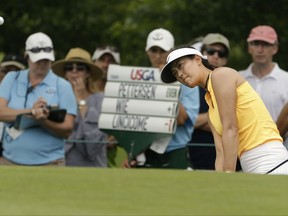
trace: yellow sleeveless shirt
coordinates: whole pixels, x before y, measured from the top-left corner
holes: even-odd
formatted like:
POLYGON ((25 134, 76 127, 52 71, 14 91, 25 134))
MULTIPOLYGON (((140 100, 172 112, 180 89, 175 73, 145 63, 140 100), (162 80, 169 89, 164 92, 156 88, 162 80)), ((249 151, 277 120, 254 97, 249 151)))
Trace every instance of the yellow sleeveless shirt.
MULTIPOLYGON (((239 141, 238 155, 239 159, 243 152, 253 148, 267 142, 267 141, 276 140, 283 142, 276 125, 259 95, 254 90, 247 81, 238 86, 236 90, 237 92, 236 115, 237 114, 239 141)), ((209 117, 211 122, 218 134, 222 135, 222 124, 220 118, 216 99, 214 93, 211 81, 211 73, 208 83, 208 88, 205 97, 205 99, 209 107, 209 117)))

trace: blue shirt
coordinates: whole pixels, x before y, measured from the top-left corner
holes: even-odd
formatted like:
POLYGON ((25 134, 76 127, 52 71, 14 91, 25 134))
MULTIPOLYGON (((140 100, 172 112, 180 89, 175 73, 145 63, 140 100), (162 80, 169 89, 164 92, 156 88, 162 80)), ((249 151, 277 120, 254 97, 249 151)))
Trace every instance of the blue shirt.
POLYGON ((192 133, 194 129, 194 124, 198 115, 199 109, 199 87, 190 88, 182 84, 181 85, 180 97, 179 99, 181 103, 184 107, 188 116, 188 118, 185 123, 184 125, 178 125, 175 133, 172 137, 166 149, 166 153, 167 152, 177 149, 184 148, 189 142, 191 138, 192 133))
MULTIPOLYGON (((59 108, 67 110, 67 114, 76 115, 77 113, 77 103, 70 83, 62 78, 57 76, 50 70, 44 79, 35 87, 30 92, 26 91, 30 88, 30 83, 28 79, 29 70, 22 70, 19 72, 9 72, 2 81, 0 87, 0 97, 8 101, 8 107, 14 109, 30 109, 38 98, 42 97, 46 100, 48 105, 58 105, 59 108)), ((36 127, 25 129, 20 136, 14 139, 5 131, 3 142, 3 156, 14 163, 26 165, 38 165, 45 164, 58 159, 64 158, 64 139, 53 135, 46 130, 39 126, 36 127)), ((10 127, 14 125, 6 123, 6 127, 10 127)))

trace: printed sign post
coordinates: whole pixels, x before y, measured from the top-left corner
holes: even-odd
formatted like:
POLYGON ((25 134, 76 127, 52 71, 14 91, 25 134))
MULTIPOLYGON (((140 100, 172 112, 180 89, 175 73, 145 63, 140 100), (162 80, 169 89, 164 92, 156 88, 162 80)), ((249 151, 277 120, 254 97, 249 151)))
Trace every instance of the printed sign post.
POLYGON ((105 96, 102 105, 101 114, 99 120, 99 128, 105 132, 114 136, 117 140, 118 144, 124 148, 128 154, 135 156, 145 149, 154 141, 161 138, 172 136, 175 132, 177 124, 178 107, 180 91, 180 84, 165 85, 160 82, 160 72, 158 68, 112 65, 109 66, 107 77, 107 82, 105 88, 105 96))

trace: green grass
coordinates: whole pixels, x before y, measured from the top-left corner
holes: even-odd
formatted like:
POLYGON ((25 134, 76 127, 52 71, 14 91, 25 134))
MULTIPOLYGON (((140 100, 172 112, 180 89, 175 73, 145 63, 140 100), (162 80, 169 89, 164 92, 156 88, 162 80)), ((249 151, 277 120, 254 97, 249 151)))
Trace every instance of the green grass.
POLYGON ((86 168, 28 167, 2 167, 0 169, 0 215, 86 215, 140 215, 171 215, 175 216, 188 215, 288 215, 287 199, 288 195, 288 176, 255 175, 240 173, 229 174, 204 171, 160 170, 128 169, 111 168, 107 169, 86 168))

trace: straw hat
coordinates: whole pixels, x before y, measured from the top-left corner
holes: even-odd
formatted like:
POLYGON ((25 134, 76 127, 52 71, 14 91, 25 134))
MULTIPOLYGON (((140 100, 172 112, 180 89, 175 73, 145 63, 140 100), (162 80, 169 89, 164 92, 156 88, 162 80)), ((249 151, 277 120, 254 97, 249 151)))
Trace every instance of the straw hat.
POLYGON ((89 66, 92 80, 96 80, 99 79, 103 77, 103 73, 102 69, 101 69, 93 63, 91 57, 90 53, 85 50, 81 48, 71 48, 68 53, 64 59, 54 62, 52 66, 52 70, 58 75, 62 77, 66 76, 65 75, 64 66, 68 63, 83 63, 89 66))

